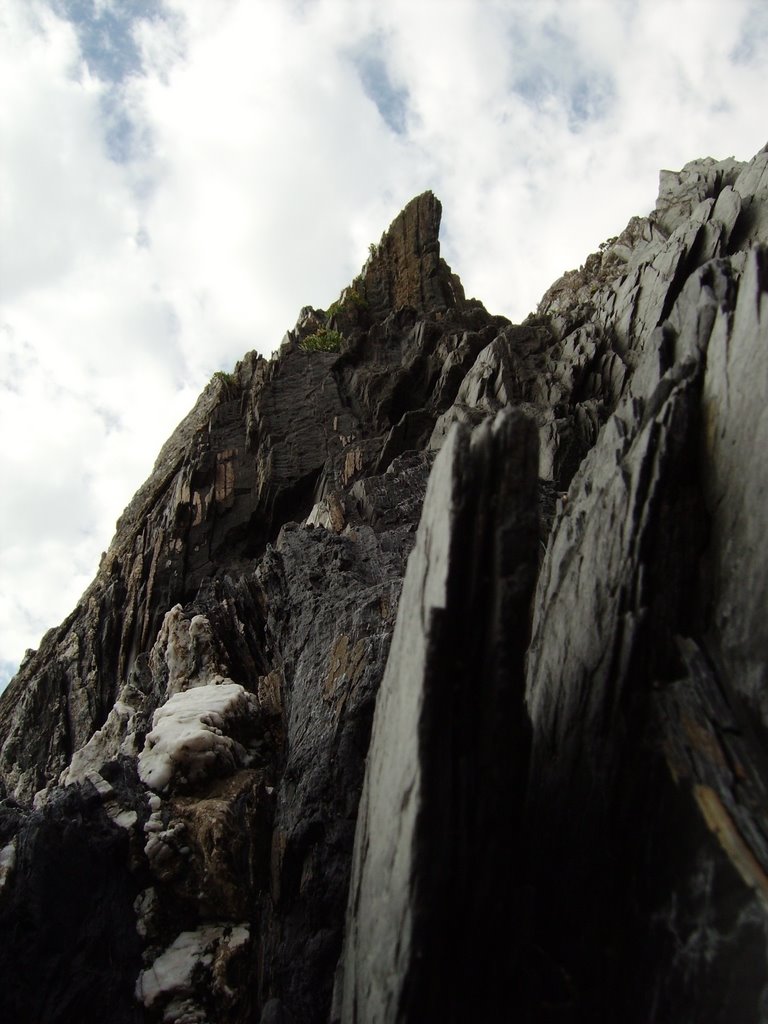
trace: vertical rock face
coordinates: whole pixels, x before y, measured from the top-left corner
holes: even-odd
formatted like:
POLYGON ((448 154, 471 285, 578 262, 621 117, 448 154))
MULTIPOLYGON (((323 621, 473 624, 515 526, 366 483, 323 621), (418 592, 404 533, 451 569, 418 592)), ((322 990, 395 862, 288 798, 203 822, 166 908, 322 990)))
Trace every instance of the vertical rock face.
MULTIPOLYGON (((287 521, 305 519, 317 498, 376 467, 386 440, 387 464, 409 444, 411 431, 404 426, 390 441, 387 435, 412 409, 435 403, 447 404, 453 397, 452 385, 442 381, 443 364, 451 353, 459 366, 467 366, 503 318, 491 318, 476 302, 467 317, 478 330, 468 331, 460 316, 450 321, 440 285, 451 273, 439 257, 440 203, 428 192, 408 205, 384 236, 363 283, 356 281, 330 315, 306 309, 273 362, 249 353, 231 375, 218 374, 161 452, 153 473, 124 513, 97 577, 68 621, 47 635, 40 650, 28 660, 0 707, 3 728, 0 764, 14 794, 31 795, 66 766, 72 754, 101 726, 138 656, 150 650, 166 613, 175 603, 192 601, 204 580, 223 575, 229 567, 259 555, 287 521), (339 354, 304 350, 301 342, 328 321, 339 323, 345 341, 339 354), (378 307, 363 296, 372 288, 379 297, 378 307)), ((435 413, 425 409, 421 434, 431 428, 435 413)))
POLYGON ((493 1012, 505 989, 509 951, 501 940, 510 907, 505 902, 515 820, 515 796, 523 793, 529 739, 522 701, 529 607, 536 563, 538 449, 535 425, 518 412, 506 411, 471 434, 466 428, 454 428, 435 463, 402 593, 397 624, 380 692, 358 820, 345 953, 337 997, 345 1021, 444 1019, 444 1015, 493 1012), (488 792, 506 793, 505 802, 487 801, 488 792))
MULTIPOLYGON (((574 1020, 593 1012, 645 1020, 764 1019, 766 1003, 764 878, 768 866, 763 774, 765 647, 758 627, 746 641, 742 628, 761 601, 762 586, 740 565, 739 522, 764 518, 764 505, 744 509, 743 488, 765 488, 765 469, 752 464, 750 451, 727 440, 732 402, 760 434, 765 368, 746 385, 738 370, 744 343, 759 363, 766 356, 764 254, 757 250, 705 265, 690 276, 666 321, 640 354, 631 388, 579 470, 547 551, 535 602, 527 697, 534 734, 526 825, 536 900, 534 938, 548 969, 570 980, 562 995, 574 1020), (725 385, 722 365, 730 356, 735 373, 725 385), (712 400, 713 379, 725 389, 712 400)), ((758 573, 765 554, 752 547, 758 573)))
POLYGON ((464 294, 459 280, 440 257, 438 236, 442 210, 440 202, 431 192, 427 192, 408 203, 393 227, 383 236, 378 247, 372 246, 371 256, 362 274, 361 289, 372 310, 381 314, 407 305, 418 310, 437 312, 463 306, 464 294))
MULTIPOLYGON (((263 1012, 319 1022, 327 1017, 342 939, 356 813, 375 697, 386 661, 407 556, 411 548, 433 455, 420 449, 477 354, 507 321, 464 299, 439 253, 440 204, 430 193, 413 201, 393 223, 364 272, 328 311, 305 309, 272 362, 248 354, 231 375, 218 374, 159 455, 154 472, 125 512, 96 579, 66 623, 48 634, 0 701, 2 873, 0 961, 13 975, 19 959, 79 963, 92 947, 85 911, 57 939, 32 926, 22 947, 15 942, 22 907, 43 884, 46 861, 20 855, 47 820, 59 823, 64 800, 81 846, 99 856, 102 829, 122 852, 119 877, 125 904, 112 906, 131 942, 112 995, 127 1020, 256 1020, 263 1012), (338 352, 313 351, 311 338, 330 330, 342 337, 338 352)), ((0 990, 0 1005, 17 1020, 63 1020, 49 994, 42 1010, 20 976, 19 986, 0 990)), ((62 854, 61 873, 79 873, 73 855, 62 854)))
POLYGON ((0 700, 0 1014, 13 1021, 288 1022, 531 1021, 725 1022, 768 1019, 768 782, 766 469, 768 374, 768 152, 748 162, 700 160, 662 175, 659 203, 550 288, 536 313, 517 326, 468 299, 439 254, 440 202, 429 192, 413 200, 385 233, 360 275, 327 311, 305 308, 272 361, 248 354, 231 374, 218 374, 161 452, 152 475, 127 508, 95 580, 65 623, 49 632, 0 700))

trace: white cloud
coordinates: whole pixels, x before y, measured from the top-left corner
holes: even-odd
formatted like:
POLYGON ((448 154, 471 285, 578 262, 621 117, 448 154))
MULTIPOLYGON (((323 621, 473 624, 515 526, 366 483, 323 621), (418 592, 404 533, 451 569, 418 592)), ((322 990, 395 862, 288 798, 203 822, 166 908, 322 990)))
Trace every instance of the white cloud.
MULTIPOLYGON (((762 112, 768 65, 768 18, 761 3, 677 0, 625 2, 586 0, 487 0, 482 4, 457 0, 307 0, 168 0, 151 4, 95 3, 90 22, 73 25, 43 0, 7 0, 0 15, 0 87, 15 100, 0 107, 0 471, 8 485, 0 499, 0 662, 12 662, 70 609, 106 546, 115 519, 147 472, 163 440, 214 368, 228 368, 250 347, 270 353, 303 304, 327 305, 359 269, 368 248, 411 195, 431 187, 444 202, 444 253, 466 285, 494 311, 523 318, 553 279, 654 202, 658 171, 701 155, 749 157, 765 142, 762 112)), ((55 0, 60 14, 88 7, 55 0)))
POLYGON ((269 352, 304 302, 328 303, 362 263, 366 251, 350 252, 349 213, 369 205, 379 183, 406 164, 406 150, 379 119, 341 45, 326 20, 297 20, 286 4, 230 4, 228 18, 215 23, 199 12, 185 39, 186 59, 173 65, 161 59, 162 73, 134 82, 131 101, 157 145, 152 158, 157 175, 146 213, 151 246, 161 279, 173 295, 189 351, 202 361, 214 344, 232 360, 254 344, 269 352))

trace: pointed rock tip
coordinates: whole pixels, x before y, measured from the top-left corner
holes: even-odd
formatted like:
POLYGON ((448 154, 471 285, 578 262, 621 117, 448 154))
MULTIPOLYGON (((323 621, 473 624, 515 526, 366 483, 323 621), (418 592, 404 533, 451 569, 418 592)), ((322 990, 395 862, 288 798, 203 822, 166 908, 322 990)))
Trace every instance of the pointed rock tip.
POLYGON ((378 246, 371 246, 372 255, 361 277, 361 288, 372 312, 377 319, 402 306, 412 306, 420 312, 436 313, 463 303, 464 297, 460 282, 440 256, 439 233, 443 206, 431 190, 427 190, 409 201, 385 231, 378 246))
POLYGON ((434 229, 436 240, 439 230, 442 212, 442 205, 439 200, 430 189, 412 198, 394 219, 385 233, 384 238, 402 221, 406 221, 415 217, 422 218, 425 228, 430 227, 434 229))

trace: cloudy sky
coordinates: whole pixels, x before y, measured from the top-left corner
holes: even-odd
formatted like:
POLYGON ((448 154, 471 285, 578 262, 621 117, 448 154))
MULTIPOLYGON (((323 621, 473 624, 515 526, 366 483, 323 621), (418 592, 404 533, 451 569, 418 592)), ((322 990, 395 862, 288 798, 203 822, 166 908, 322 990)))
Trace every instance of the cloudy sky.
POLYGON ((702 155, 748 159, 768 141, 768 6, 761 0, 101 0, 2 0, 0 7, 0 529, 0 688, 25 652, 69 612, 92 577, 120 512, 148 473, 160 445, 216 369, 228 370, 250 348, 270 354, 305 303, 326 307, 366 260, 367 249, 411 196, 431 187, 443 201, 443 253, 466 285, 489 309, 522 320, 549 284, 654 202, 660 170, 702 155))

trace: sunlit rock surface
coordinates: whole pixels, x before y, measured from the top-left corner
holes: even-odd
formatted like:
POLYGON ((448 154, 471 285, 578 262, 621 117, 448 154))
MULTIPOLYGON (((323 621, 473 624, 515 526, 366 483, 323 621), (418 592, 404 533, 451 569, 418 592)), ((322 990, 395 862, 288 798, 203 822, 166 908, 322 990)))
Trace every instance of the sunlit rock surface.
POLYGON ((748 163, 703 159, 661 174, 659 203, 553 285, 524 324, 514 325, 467 296, 439 252, 440 203, 430 192, 410 202, 372 251, 360 275, 327 310, 305 309, 271 361, 248 353, 231 374, 218 374, 162 450, 152 475, 125 511, 97 576, 69 618, 48 633, 0 699, 0 1017, 22 1024, 151 1022, 265 1024, 484 1021, 732 1024, 768 1020, 768 625, 768 460, 768 151, 748 163))

